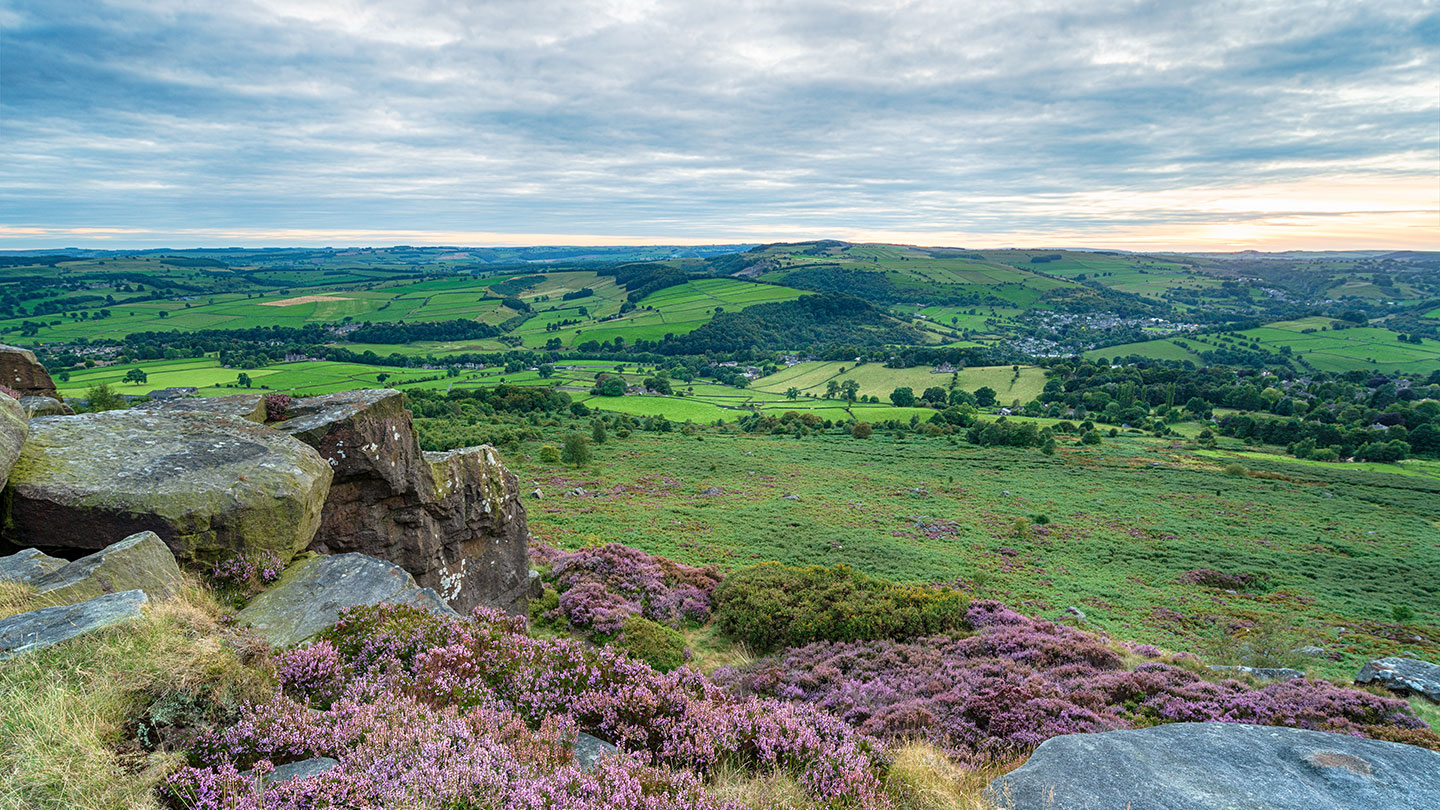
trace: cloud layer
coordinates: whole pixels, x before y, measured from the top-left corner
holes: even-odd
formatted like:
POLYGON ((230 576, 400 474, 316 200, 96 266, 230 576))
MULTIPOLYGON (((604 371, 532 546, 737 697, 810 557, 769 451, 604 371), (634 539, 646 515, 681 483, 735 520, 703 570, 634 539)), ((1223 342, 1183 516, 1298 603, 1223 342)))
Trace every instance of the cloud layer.
POLYGON ((754 241, 828 236, 974 245, 1067 244, 1149 247, 1440 247, 1440 5, 1433 0, 1334 2, 838 2, 697 2, 494 0, 479 3, 142 0, 0 1, 0 247, 107 242, 125 244, 672 242, 754 241))

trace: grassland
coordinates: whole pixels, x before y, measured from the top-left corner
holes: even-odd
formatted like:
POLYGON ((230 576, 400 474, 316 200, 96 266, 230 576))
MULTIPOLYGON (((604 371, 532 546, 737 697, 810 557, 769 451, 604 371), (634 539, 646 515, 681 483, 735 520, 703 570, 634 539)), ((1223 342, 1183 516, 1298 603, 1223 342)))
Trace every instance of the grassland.
POLYGON ((1402 371, 1422 375, 1440 368, 1440 341, 1425 339, 1418 345, 1400 342, 1395 332, 1375 327, 1334 328, 1335 321, 1329 318, 1314 317, 1273 323, 1265 326, 1225 335, 1208 334, 1181 338, 1170 338, 1096 349, 1085 353, 1085 357, 1123 357, 1134 355, 1159 359, 1187 360, 1203 365, 1199 352, 1231 346, 1246 346, 1253 343, 1272 353, 1278 354, 1288 350, 1294 359, 1320 371, 1341 372, 1372 367, 1382 371, 1402 371))
POLYGON ((1305 463, 1228 446, 1202 455, 1168 441, 1125 434, 1090 451, 1068 444, 1052 459, 1033 451, 983 449, 938 439, 758 438, 706 430, 696 435, 642 434, 601 445, 592 468, 577 470, 541 463, 531 444, 506 458, 528 491, 533 480, 547 497, 526 503, 536 538, 564 546, 615 540, 684 561, 735 567, 770 559, 795 564, 849 564, 868 572, 910 581, 959 581, 967 590, 1052 616, 1075 604, 1087 614, 1087 622, 1116 636, 1200 651, 1219 643, 1233 623, 1277 619, 1295 623, 1307 641, 1341 654, 1340 662, 1321 660, 1314 666, 1333 676, 1349 676, 1364 657, 1407 649, 1424 657, 1440 654, 1440 563, 1440 484, 1433 463, 1406 464, 1401 472, 1305 463), (1200 568, 1265 575, 1266 585, 1251 592, 1232 593, 1176 581, 1182 573, 1200 568), (1417 611, 1409 631, 1397 631, 1388 618, 1396 605, 1417 611), (1237 460, 1250 471, 1239 478, 1222 470, 1237 460), (583 497, 557 496, 577 486, 601 495, 583 497), (712 486, 723 494, 701 495, 712 486))
POLYGON ((802 362, 755 381, 750 388, 782 394, 790 388, 797 388, 802 393, 823 396, 830 380, 838 382, 853 380, 860 384, 860 395, 876 396, 886 403, 891 392, 897 388, 909 386, 918 397, 926 388, 936 386, 948 388, 953 380, 958 387, 971 392, 981 387, 989 387, 997 392, 997 401, 1007 405, 1018 399, 1022 404, 1036 398, 1042 391, 1045 381, 1043 369, 1031 366, 1020 366, 1018 371, 1009 366, 973 367, 950 373, 937 373, 930 367, 894 369, 873 363, 858 365, 852 363, 811 361, 802 362))

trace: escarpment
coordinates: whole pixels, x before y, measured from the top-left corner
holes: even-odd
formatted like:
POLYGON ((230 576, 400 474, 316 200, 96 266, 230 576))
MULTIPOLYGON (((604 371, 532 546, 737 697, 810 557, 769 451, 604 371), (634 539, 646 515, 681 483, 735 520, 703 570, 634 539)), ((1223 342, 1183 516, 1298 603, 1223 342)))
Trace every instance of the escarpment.
POLYGON ((523 612, 528 591, 528 532, 516 480, 488 445, 433 454, 422 451, 402 395, 394 390, 364 390, 298 400, 267 424, 264 400, 256 395, 159 403, 129 410, 27 419, 16 401, 0 393, 0 482, 7 476, 3 538, 10 550, 33 549, 71 560, 139 532, 154 532, 182 563, 204 566, 239 555, 283 562, 306 550, 326 554, 353 552, 395 563, 422 587, 435 590, 449 607, 464 612, 481 605, 523 612))

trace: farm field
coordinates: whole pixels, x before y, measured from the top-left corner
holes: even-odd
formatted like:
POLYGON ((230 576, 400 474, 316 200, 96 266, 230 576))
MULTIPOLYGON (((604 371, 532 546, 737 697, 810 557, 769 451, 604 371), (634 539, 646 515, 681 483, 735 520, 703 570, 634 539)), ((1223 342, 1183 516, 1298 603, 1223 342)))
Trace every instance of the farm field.
POLYGON ((1387 637, 1390 609, 1403 604, 1417 612, 1413 624, 1429 640, 1404 642, 1423 657, 1440 653, 1440 549, 1433 540, 1440 515, 1440 484, 1423 464, 1417 476, 1230 452, 1195 454, 1166 440, 1122 436, 1085 451, 1066 440, 1055 458, 1025 451, 948 444, 944 439, 747 436, 706 429, 695 435, 639 433, 595 447, 596 462, 584 470, 538 462, 534 442, 506 454, 525 491, 539 485, 546 498, 526 502, 535 537, 565 547, 613 540, 694 564, 714 563, 730 569, 769 559, 797 565, 847 563, 864 571, 908 581, 959 581, 968 591, 1053 617, 1072 604, 1086 612, 1086 623, 1116 636, 1203 651, 1219 643, 1233 621, 1298 620, 1305 640, 1340 653, 1341 661, 1314 660, 1321 674, 1348 678, 1364 658, 1398 651, 1404 644, 1387 637), (1201 568, 1263 575, 1264 586, 1234 594, 1181 581, 1184 573, 1201 568), (1253 475, 1238 478, 1221 470, 1238 457, 1253 475), (578 486, 598 495, 578 497, 557 495, 578 486), (1137 502, 1163 506, 1137 511, 1137 502))
MULTIPOLYGON (((799 363, 753 382, 750 388, 782 394, 790 387, 798 388, 802 394, 824 395, 829 381, 854 380, 859 383, 861 395, 876 395, 886 404, 893 389, 909 386, 918 397, 927 387, 938 386, 948 388, 952 378, 951 373, 934 373, 931 367, 892 369, 876 363, 858 365, 836 361, 810 361, 799 363)), ((997 392, 997 402, 1007 405, 1017 398, 1023 405, 1041 393, 1045 382, 1043 369, 1031 366, 1020 366, 1018 373, 1010 366, 968 367, 954 374, 959 387, 971 392, 986 385, 997 392)))
MULTIPOLYGON (((1376 327, 1330 328, 1332 319, 1318 317, 1273 323, 1236 333, 1245 343, 1254 342, 1277 354, 1288 348, 1293 357, 1321 371, 1336 372, 1373 368, 1383 372, 1402 370, 1422 376, 1440 367, 1440 342, 1426 338, 1418 345, 1400 342, 1395 332, 1376 327)), ((1095 349, 1084 353, 1087 358, 1137 355, 1159 359, 1190 360, 1198 365, 1204 362, 1197 353, 1233 344, 1216 334, 1178 338, 1169 338, 1095 349), (1186 352, 1173 343, 1177 339, 1191 347, 1194 352, 1186 352)))

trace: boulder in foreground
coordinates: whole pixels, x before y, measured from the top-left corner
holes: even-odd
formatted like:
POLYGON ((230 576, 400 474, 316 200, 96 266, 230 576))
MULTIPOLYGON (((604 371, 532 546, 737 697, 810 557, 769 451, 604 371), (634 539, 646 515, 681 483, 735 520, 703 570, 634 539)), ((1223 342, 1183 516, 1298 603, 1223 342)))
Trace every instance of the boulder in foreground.
POLYGON ((34 548, 28 548, 11 555, 0 557, 0 581, 27 583, 46 574, 58 570, 67 564, 67 560, 47 555, 34 548))
POLYGON ((1368 662, 1356 676, 1356 682, 1362 684, 1379 683, 1396 692, 1419 694, 1433 701, 1440 702, 1440 665, 1416 659, 1389 657, 1368 662))
POLYGON ((271 553, 286 561, 309 544, 317 528, 332 474, 328 465, 310 448, 281 433, 240 418, 203 413, 136 409, 34 419, 10 478, 11 518, 4 537, 19 546, 98 550, 117 538, 148 530, 160 536, 179 559, 212 562, 239 553, 271 553))
POLYGON ((183 586, 183 577, 174 556, 157 534, 148 531, 138 533, 35 579, 31 583, 48 601, 60 604, 72 604, 109 593, 131 590, 143 590, 151 599, 162 599, 178 591, 183 586))
POLYGON ((257 597, 237 615, 240 620, 250 625, 276 648, 294 646, 312 637, 335 622, 341 612, 350 607, 383 603, 408 604, 452 616, 458 616, 430 589, 421 589, 410 574, 395 564, 354 553, 315 557, 294 564, 274 586, 257 597))
POLYGON ((50 607, 16 615, 0 621, 0 660, 37 649, 43 648, 110 625, 140 617, 142 608, 148 601, 146 594, 138 589, 105 595, 76 604, 50 607))
POLYGON ((1176 723, 1144 729, 1053 737, 1040 745, 1024 766, 991 782, 986 797, 1004 810, 1353 810, 1361 807, 1391 810, 1432 810, 1440 806, 1440 753, 1410 745, 1290 728, 1223 723, 1176 723))
POLYGON ((276 427, 316 449, 334 471, 334 481, 311 550, 328 554, 353 552, 395 562, 412 574, 421 586, 435 589, 454 608, 465 613, 480 604, 522 614, 528 589, 528 532, 516 477, 503 466, 493 448, 485 446, 442 452, 423 452, 402 393, 388 388, 348 391, 294 401, 276 427))
POLYGON ((5 394, 0 394, 0 487, 3 487, 8 475, 17 461, 30 430, 25 412, 18 401, 5 394))

